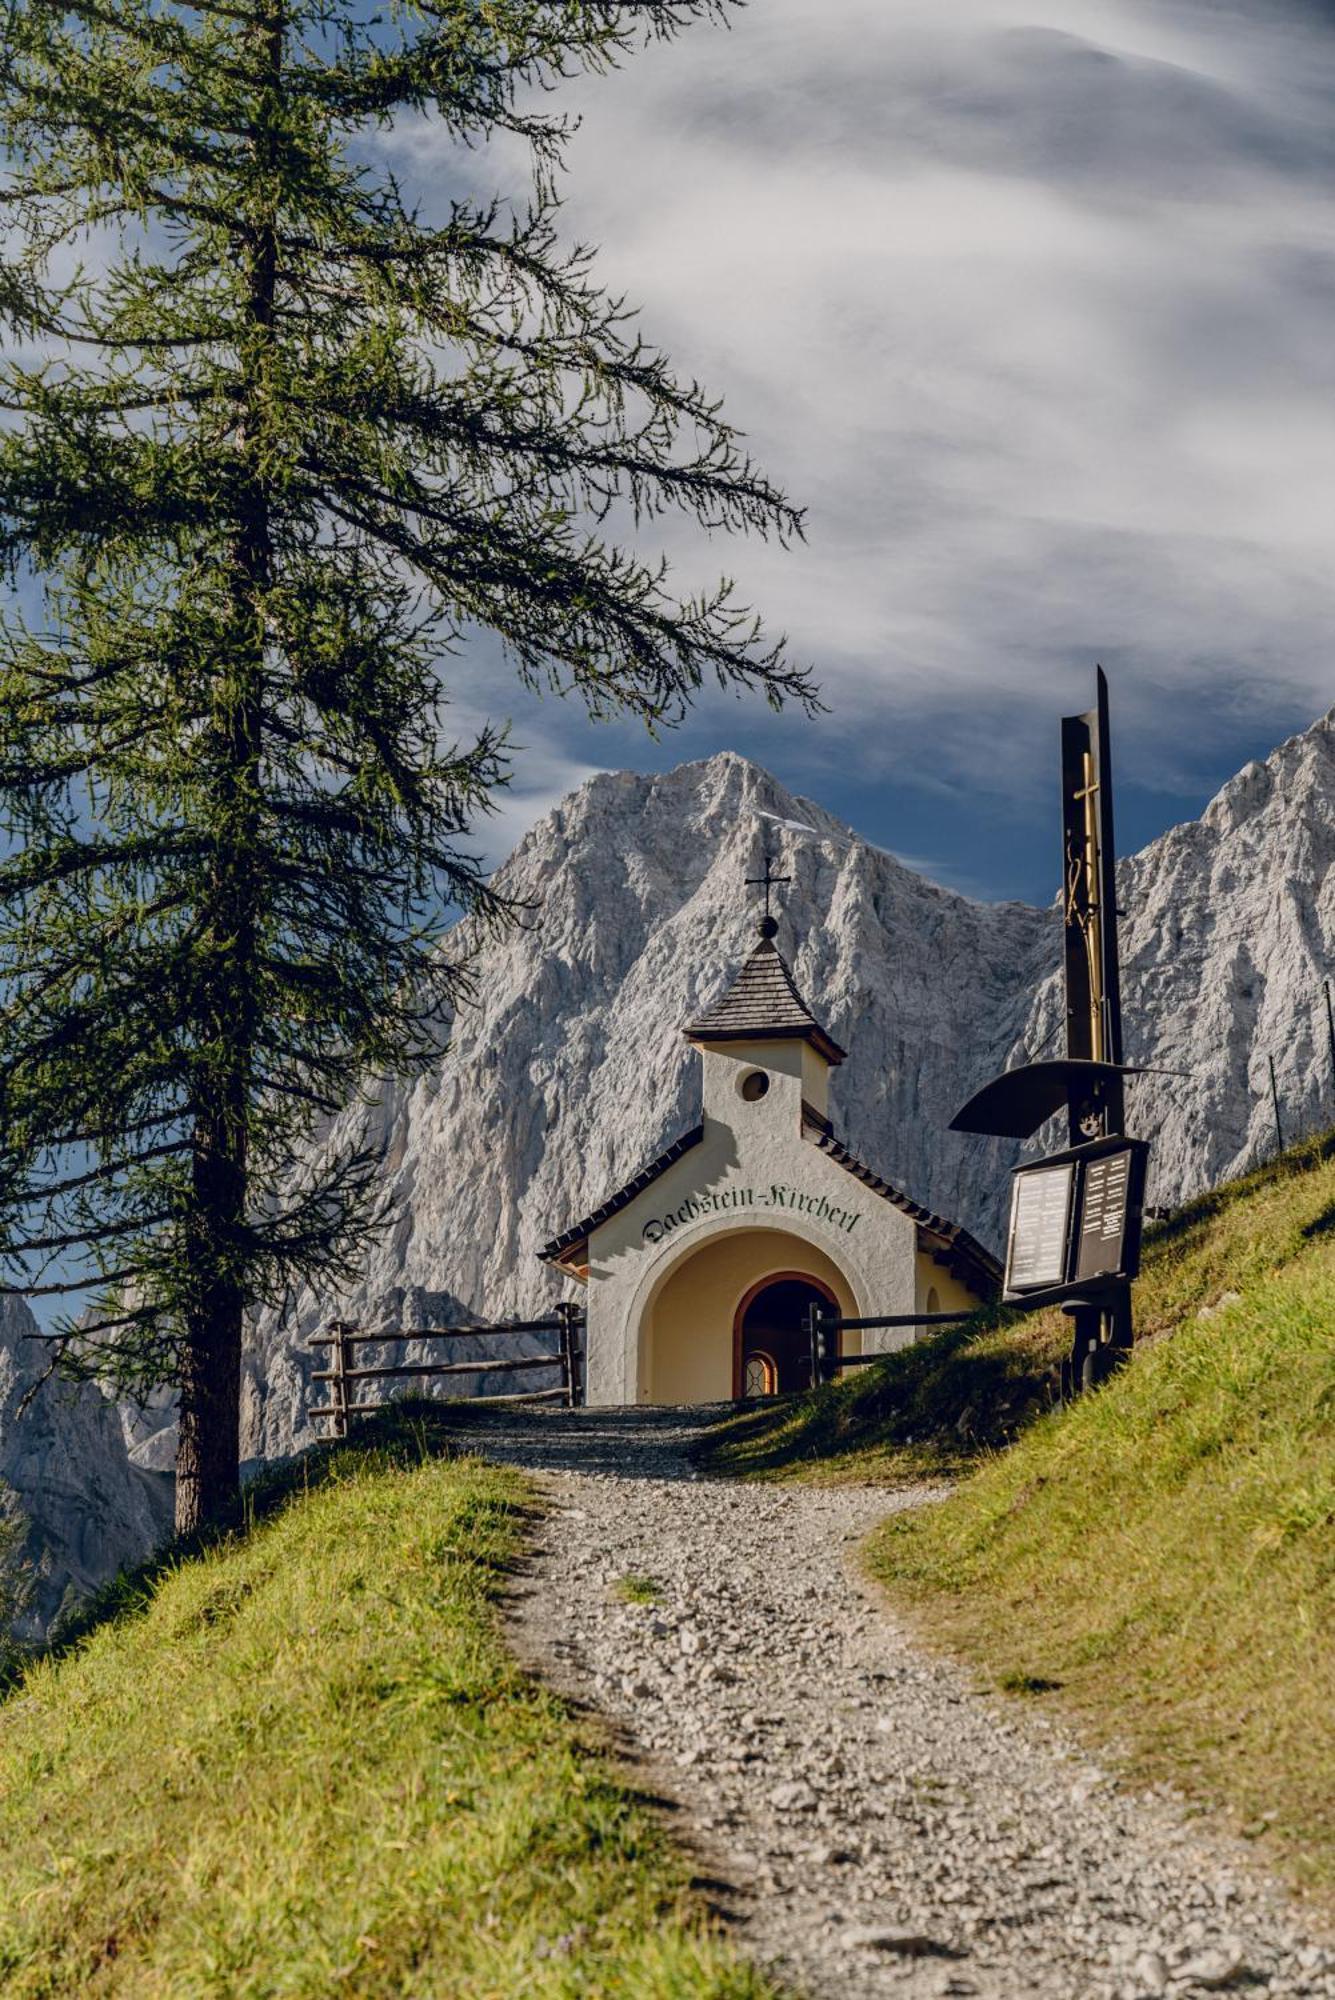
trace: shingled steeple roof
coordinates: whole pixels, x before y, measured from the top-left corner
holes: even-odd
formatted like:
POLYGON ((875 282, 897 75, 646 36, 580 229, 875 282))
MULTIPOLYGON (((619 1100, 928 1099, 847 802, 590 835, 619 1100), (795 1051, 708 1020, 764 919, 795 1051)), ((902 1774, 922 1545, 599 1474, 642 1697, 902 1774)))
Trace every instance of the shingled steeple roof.
POLYGON ((778 924, 768 914, 759 921, 760 939, 729 988, 709 1010, 682 1030, 693 1043, 738 1040, 798 1039, 807 1041, 832 1065, 843 1063, 846 1053, 816 1020, 798 991, 791 969, 774 942, 778 924))

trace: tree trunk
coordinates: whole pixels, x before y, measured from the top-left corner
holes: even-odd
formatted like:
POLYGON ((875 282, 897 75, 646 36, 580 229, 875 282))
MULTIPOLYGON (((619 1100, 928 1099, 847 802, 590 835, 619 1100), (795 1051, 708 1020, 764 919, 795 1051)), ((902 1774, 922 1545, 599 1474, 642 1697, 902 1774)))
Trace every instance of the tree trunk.
POLYGON ((240 1519, 239 1428, 243 1302, 239 1288, 218 1285, 199 1313, 189 1316, 180 1382, 179 1429, 176 1462, 175 1529, 179 1535, 193 1534, 206 1526, 235 1526, 240 1519))
POLYGON ((181 1364, 175 1524, 177 1534, 190 1534, 207 1525, 232 1525, 239 1519, 239 1424, 243 1321, 245 1305, 248 1137, 254 1085, 257 897, 253 847, 255 835, 254 786, 259 769, 260 719, 253 679, 244 673, 227 679, 234 695, 216 724, 222 763, 220 836, 201 926, 210 943, 212 961, 201 990, 199 1063, 190 1198, 184 1220, 187 1279, 181 1364))
MULTIPOLYGON (((235 444, 243 466, 230 578, 232 644, 219 666, 211 748, 216 774, 217 842, 200 923, 213 955, 200 995, 200 1082, 196 1097, 191 1196, 184 1231, 190 1273, 181 1364, 175 1524, 178 1535, 239 1520, 240 1391, 246 1286, 247 1144, 253 1105, 256 1040, 256 958, 260 911, 258 857, 267 607, 273 555, 267 494, 253 457, 268 386, 266 364, 272 341, 277 265, 276 227, 272 219, 248 230, 244 246, 247 313, 255 336, 244 357, 235 444)), ((273 114, 281 89, 286 0, 260 0, 253 16, 253 33, 270 75, 258 118, 273 114)), ((260 121, 251 148, 272 194, 275 162, 271 132, 260 121)))

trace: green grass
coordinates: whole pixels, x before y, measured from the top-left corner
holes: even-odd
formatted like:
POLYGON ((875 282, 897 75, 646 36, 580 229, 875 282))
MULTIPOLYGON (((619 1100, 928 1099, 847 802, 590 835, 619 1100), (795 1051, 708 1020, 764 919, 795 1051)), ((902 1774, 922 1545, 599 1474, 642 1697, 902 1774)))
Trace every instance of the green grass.
POLYGON ((662 1587, 654 1577, 641 1574, 627 1574, 615 1580, 613 1588, 618 1598, 629 1604, 647 1606, 658 1602, 662 1594, 662 1587))
POLYGON ((996 1310, 926 1339, 813 1394, 774 1400, 725 1419, 712 1430, 701 1455, 711 1472, 747 1478, 825 1484, 857 1482, 903 1483, 955 1475, 987 1448, 1002 1445, 1053 1400, 1061 1355, 1045 1328, 1037 1333, 996 1310))
POLYGON ((1063 1410, 1054 1406, 1058 1365, 1070 1338, 1061 1314, 993 1318, 927 1341, 848 1382, 719 1427, 712 1454, 713 1468, 783 1479, 914 1479, 942 1473, 956 1482, 948 1501, 890 1519, 869 1544, 869 1565, 927 1636, 973 1659, 991 1684, 1030 1703, 1071 1708, 1143 1777, 1171 1781, 1230 1820, 1327 1907, 1335 1900, 1335 1134, 1325 1136, 1194 1203, 1149 1233, 1136 1299, 1138 1345, 1132 1364, 1101 1390, 1063 1410))
POLYGON ((493 1601, 522 1545, 528 1497, 517 1474, 434 1452, 427 1419, 398 1416, 359 1445, 328 1452, 262 1496, 252 1530, 123 1588, 65 1655, 34 1664, 0 1710, 0 1985, 8 2000, 39 1996, 332 1996, 669 1996, 758 2000, 769 1989, 733 1957, 691 1898, 685 1871, 644 1804, 627 1794, 557 1701, 521 1674, 505 1650, 493 1601))
POLYGON ((1137 1296, 1145 1339, 1130 1366, 1098 1393, 1035 1421, 1008 1451, 988 1454, 945 1504, 888 1520, 869 1546, 872 1571, 916 1611, 926 1631, 971 1658, 999 1688, 1076 1707, 1098 1734, 1121 1745, 1135 1770, 1215 1806, 1323 1902, 1335 1894, 1335 1170, 1326 1141, 1194 1205, 1157 1234, 1137 1296))
MULTIPOLYGON (((961 1475, 1009 1445, 1058 1401, 1061 1360, 1070 1349, 1070 1324, 1056 1310, 1024 1318, 997 1308, 930 1338, 810 1395, 780 1399, 731 1417, 714 1428, 704 1457, 710 1470, 744 1477, 819 1483, 880 1482, 897 1484, 961 1475)), ((1335 1241, 1335 1134, 1327 1134, 1185 1207, 1166 1224, 1152 1225, 1147 1233, 1143 1274, 1135 1291, 1137 1338, 1149 1345, 1203 1308, 1304 1256, 1329 1232, 1335 1241)))

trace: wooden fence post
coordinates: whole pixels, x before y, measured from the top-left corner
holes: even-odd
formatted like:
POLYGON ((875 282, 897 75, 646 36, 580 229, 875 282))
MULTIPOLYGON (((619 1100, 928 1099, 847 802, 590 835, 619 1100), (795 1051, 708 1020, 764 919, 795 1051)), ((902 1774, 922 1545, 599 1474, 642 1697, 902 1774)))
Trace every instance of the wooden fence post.
POLYGON ((833 1382, 838 1374, 841 1340, 839 1314, 823 1313, 821 1322, 822 1332, 822 1382, 833 1382))
POLYGON ((336 1409, 333 1418, 333 1435, 337 1438, 346 1438, 348 1434, 348 1387, 346 1378, 350 1355, 351 1344, 349 1323, 339 1320, 330 1323, 330 1331, 334 1338, 331 1350, 331 1365, 333 1376, 331 1386, 333 1393, 331 1400, 336 1409))
POLYGON ((414 1377, 434 1378, 550 1370, 560 1378, 551 1389, 523 1390, 514 1395, 497 1393, 477 1400, 495 1402, 560 1399, 569 1408, 582 1407, 585 1388, 586 1359, 582 1335, 588 1321, 583 1304, 565 1300, 533 1320, 441 1328, 403 1329, 396 1333, 367 1335, 353 1322, 331 1319, 309 1341, 316 1350, 329 1350, 328 1366, 313 1371, 312 1381, 329 1384, 332 1392, 326 1403, 310 1407, 311 1423, 328 1418, 332 1424, 331 1439, 347 1438, 353 1418, 382 1407, 379 1403, 357 1400, 356 1384, 414 1377), (499 1337, 553 1331, 558 1335, 557 1350, 536 1355, 513 1355, 492 1361, 401 1362, 358 1366, 355 1351, 359 1342, 446 1341, 499 1337))
POLYGON ((566 1407, 572 1409, 577 1406, 579 1387, 578 1379, 579 1365, 575 1326, 582 1317, 579 1306, 572 1301, 560 1301, 554 1309, 559 1322, 560 1350, 566 1395, 565 1400, 566 1407))

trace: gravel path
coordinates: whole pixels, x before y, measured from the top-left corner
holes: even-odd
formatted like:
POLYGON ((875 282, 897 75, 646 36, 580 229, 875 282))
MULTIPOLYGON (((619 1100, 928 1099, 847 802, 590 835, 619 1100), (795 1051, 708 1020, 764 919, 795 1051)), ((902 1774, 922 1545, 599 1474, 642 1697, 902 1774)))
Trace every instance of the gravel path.
POLYGON ((687 1836, 737 1923, 742 1948, 812 2000, 967 1995, 993 2000, 1189 2000, 1214 1991, 1335 1998, 1335 1956, 1303 1933, 1302 1920, 1228 1848, 1184 1822, 1170 1800, 1119 1790, 1069 1735, 1032 1711, 981 1692, 965 1670, 925 1654, 859 1579, 853 1547, 888 1512, 933 1496, 866 1488, 776 1488, 699 1478, 689 1454, 707 1416, 659 1411, 536 1412, 469 1422, 468 1445, 539 1472, 551 1505, 513 1609, 518 1645, 559 1688, 608 1717, 647 1765, 651 1786, 681 1807, 687 1836), (628 1577, 653 1579, 653 1603, 625 1603, 617 1586, 628 1577))

